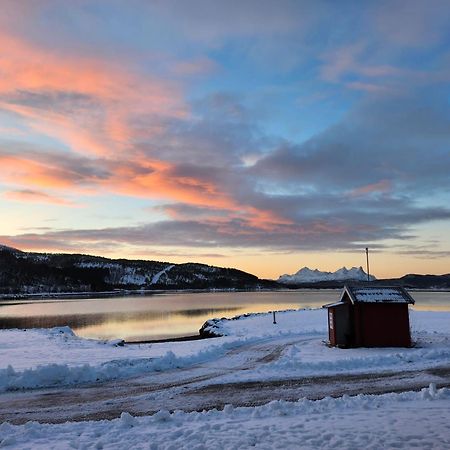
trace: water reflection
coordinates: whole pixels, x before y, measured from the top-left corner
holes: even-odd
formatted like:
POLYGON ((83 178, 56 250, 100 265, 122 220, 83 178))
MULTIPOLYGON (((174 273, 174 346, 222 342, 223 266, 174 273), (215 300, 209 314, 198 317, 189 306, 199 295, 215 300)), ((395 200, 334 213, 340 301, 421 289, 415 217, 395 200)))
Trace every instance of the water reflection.
POLYGON ((450 311, 450 292, 440 292, 418 291, 410 291, 410 293, 416 301, 414 308, 416 310, 441 311, 450 311))
MULTIPOLYGON (((15 328, 50 327, 69 325, 79 336, 103 339, 122 338, 132 340, 158 339, 196 334, 203 323, 210 318, 219 317, 229 317, 240 314, 307 307, 318 307, 339 299, 340 290, 301 290, 303 291, 200 293, 181 293, 144 296, 88 299, 69 299, 6 303, 0 304, 0 328, 15 328)), ((450 292, 411 292, 416 301, 414 309, 421 310, 450 311, 450 292)))
POLYGON ((114 313, 104 313, 59 315, 45 316, 40 315, 23 317, 10 317, 0 318, 0 329, 17 328, 47 328, 61 326, 68 326, 75 330, 85 329, 94 325, 107 324, 105 323, 114 324, 132 323, 163 322, 172 321, 177 317, 181 318, 214 317, 219 313, 221 314, 232 315, 241 308, 206 308, 172 312, 170 311, 156 311, 134 312, 122 313, 118 312, 114 313))

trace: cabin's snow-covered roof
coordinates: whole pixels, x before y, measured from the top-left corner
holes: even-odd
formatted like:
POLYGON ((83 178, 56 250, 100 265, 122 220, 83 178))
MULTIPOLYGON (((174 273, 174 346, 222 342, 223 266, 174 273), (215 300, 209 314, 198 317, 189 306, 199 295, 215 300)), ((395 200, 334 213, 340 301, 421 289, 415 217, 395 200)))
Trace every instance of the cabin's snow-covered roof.
POLYGON ((413 304, 415 303, 413 299, 403 287, 382 287, 378 286, 370 287, 345 286, 341 298, 341 302, 346 292, 353 303, 406 303, 413 304))
POLYGON ((323 305, 322 308, 329 308, 339 306, 345 304, 341 301, 337 301, 339 302, 335 302, 323 305))

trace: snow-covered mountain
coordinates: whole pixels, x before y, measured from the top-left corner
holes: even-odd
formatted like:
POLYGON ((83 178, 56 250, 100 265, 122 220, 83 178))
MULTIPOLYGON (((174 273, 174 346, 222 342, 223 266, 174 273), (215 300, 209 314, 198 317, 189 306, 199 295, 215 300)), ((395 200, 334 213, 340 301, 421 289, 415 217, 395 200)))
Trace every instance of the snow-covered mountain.
MULTIPOLYGON (((312 270, 307 267, 304 267, 292 275, 285 274, 280 276, 278 280, 279 283, 288 284, 311 283, 325 281, 345 281, 349 280, 358 281, 367 281, 367 274, 362 267, 353 267, 350 269, 343 267, 333 272, 324 272, 317 270, 319 269, 312 270)), ((370 275, 370 281, 377 279, 374 276, 370 275)))
POLYGON ((0 294, 24 294, 65 292, 106 291, 121 289, 251 289, 275 286, 274 282, 259 279, 254 275, 232 268, 224 268, 195 263, 173 264, 168 262, 137 260, 113 259, 77 254, 59 254, 24 252, 0 244, 0 294))

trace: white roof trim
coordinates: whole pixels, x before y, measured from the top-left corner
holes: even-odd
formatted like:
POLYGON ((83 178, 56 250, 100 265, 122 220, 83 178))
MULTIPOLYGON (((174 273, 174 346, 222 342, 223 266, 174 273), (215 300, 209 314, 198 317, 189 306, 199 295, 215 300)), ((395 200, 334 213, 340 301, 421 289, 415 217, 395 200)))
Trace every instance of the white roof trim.
POLYGON ((338 306, 347 304, 344 302, 338 301, 338 302, 327 304, 322 306, 322 308, 328 308, 338 306))
POLYGON ((356 299, 354 298, 353 294, 350 289, 349 289, 347 285, 345 285, 342 291, 340 298, 340 302, 343 302, 343 300, 346 292, 348 296, 349 297, 352 304, 355 304, 356 299))

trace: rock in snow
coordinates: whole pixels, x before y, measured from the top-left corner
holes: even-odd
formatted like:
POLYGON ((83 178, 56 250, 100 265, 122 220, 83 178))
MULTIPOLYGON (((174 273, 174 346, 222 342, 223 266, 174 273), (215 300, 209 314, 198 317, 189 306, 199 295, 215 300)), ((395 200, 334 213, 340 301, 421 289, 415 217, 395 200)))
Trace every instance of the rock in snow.
MULTIPOLYGON (((284 274, 279 277, 278 282, 287 284, 310 283, 325 281, 344 281, 348 280, 361 281, 367 281, 367 274, 362 267, 353 267, 350 269, 343 267, 333 272, 324 272, 317 270, 319 269, 312 270, 307 267, 304 267, 292 275, 284 274)), ((370 280, 375 280, 374 276, 370 275, 370 280)))

